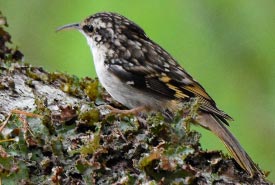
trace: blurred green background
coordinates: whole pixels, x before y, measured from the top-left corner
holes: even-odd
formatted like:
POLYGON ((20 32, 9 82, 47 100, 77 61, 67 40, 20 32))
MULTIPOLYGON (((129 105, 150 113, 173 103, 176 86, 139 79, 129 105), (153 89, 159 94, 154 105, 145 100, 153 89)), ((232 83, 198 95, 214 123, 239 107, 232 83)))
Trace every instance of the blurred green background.
MULTIPOLYGON (((199 81, 216 101, 218 105, 235 119, 231 124, 230 129, 254 160, 263 169, 271 172, 269 179, 275 182, 275 63, 275 1, 271 0, 255 1, 243 0, 221 1, 217 0, 207 1, 167 0, 141 0, 137 1, 115 0, 84 0, 80 1, 70 0, 47 1, 43 0, 0 0, 0 10, 8 19, 9 26, 8 30, 12 35, 13 41, 25 55, 25 61, 36 66, 43 66, 46 70, 66 72, 80 77, 89 76, 96 77, 90 51, 83 36, 75 31, 55 33, 56 28, 65 24, 78 22, 90 15, 100 11, 113 11, 124 15, 139 24, 151 38, 172 54, 193 77, 199 81)), ((210 150, 217 149, 225 150, 222 143, 208 131, 195 127, 203 132, 202 143, 203 147, 210 150)))

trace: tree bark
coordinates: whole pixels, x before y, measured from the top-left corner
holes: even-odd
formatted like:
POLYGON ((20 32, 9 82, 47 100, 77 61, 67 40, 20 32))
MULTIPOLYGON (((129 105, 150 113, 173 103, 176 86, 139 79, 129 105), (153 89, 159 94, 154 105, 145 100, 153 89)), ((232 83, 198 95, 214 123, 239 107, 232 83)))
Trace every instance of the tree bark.
MULTIPOLYGON (((96 79, 85 78, 81 79, 62 73, 50 73, 41 68, 22 63, 23 56, 19 50, 10 47, 11 37, 3 28, 7 25, 4 17, 0 13, 0 119, 2 123, 0 127, 0 177, 3 184, 87 184, 143 184, 148 183, 159 184, 272 184, 263 177, 257 176, 252 178, 238 166, 234 160, 218 151, 203 151, 199 144, 200 134, 194 131, 186 130, 183 126, 183 122, 188 125, 189 121, 178 116, 171 122, 166 121, 161 114, 142 114, 138 116, 128 115, 112 115, 104 105, 110 105, 121 109, 125 108, 116 102, 99 86, 96 79)), ((188 106, 192 106, 191 102, 188 106)))

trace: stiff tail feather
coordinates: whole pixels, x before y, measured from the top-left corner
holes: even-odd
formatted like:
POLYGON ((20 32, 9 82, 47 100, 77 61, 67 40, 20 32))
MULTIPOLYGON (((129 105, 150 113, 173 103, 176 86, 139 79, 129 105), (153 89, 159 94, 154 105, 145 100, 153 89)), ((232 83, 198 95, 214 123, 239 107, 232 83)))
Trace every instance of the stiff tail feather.
POLYGON ((237 140, 230 132, 222 122, 218 118, 211 114, 202 112, 197 116, 197 120, 196 121, 202 126, 208 129, 221 139, 230 153, 234 158, 239 165, 252 176, 256 174, 260 175, 264 174, 262 172, 256 165, 245 151, 237 140))

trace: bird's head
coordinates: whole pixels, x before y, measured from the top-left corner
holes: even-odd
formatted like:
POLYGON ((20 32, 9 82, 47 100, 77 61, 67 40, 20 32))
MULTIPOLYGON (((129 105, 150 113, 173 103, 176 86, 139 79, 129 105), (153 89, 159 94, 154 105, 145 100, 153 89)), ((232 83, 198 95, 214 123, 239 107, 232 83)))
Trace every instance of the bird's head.
POLYGON ((79 23, 68 24, 58 28, 57 31, 75 29, 81 32, 86 38, 92 50, 95 49, 107 48, 109 50, 122 50, 126 51, 132 45, 136 45, 142 39, 146 40, 148 38, 143 30, 136 24, 125 17, 116 13, 103 12, 101 13, 97 13, 87 18, 83 21, 79 23))

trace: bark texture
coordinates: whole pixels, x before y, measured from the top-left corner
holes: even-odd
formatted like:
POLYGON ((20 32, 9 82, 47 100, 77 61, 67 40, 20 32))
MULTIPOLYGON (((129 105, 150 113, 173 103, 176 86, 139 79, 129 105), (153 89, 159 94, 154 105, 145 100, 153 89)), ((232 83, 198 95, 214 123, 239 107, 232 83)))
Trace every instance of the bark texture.
MULTIPOLYGON (((0 119, 2 123, 0 127, 0 178, 3 184, 150 184, 262 184, 272 184, 261 177, 255 177, 251 178, 238 166, 234 160, 224 155, 219 151, 202 151, 199 141, 200 134, 193 131, 186 130, 183 125, 189 125, 188 117, 196 112, 188 111, 185 120, 177 115, 173 121, 168 122, 160 114, 143 114, 138 116, 126 115, 112 115, 104 105, 111 105, 122 110, 124 107, 117 103, 99 86, 96 79, 85 78, 81 79, 62 73, 50 73, 39 67, 34 67, 21 61, 23 57, 20 51, 13 47, 10 36, 4 29, 7 20, 0 13, 0 119)), ((186 110, 196 110, 189 108, 195 105, 191 102, 186 104, 186 110)))

